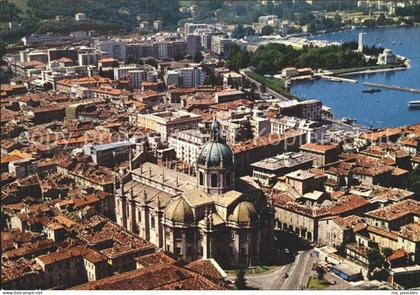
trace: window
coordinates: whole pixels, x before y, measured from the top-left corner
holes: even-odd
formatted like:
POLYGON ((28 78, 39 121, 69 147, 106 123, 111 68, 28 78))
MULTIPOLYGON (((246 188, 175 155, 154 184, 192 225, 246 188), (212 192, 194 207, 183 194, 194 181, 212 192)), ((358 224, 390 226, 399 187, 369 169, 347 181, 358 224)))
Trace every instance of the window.
POLYGON ((139 211, 138 214, 138 220, 140 223, 142 219, 141 216, 141 211, 139 211))
POLYGON ((218 185, 218 178, 217 174, 213 173, 212 175, 211 173, 211 187, 217 187, 218 185))
POLYGON ((192 255, 192 248, 191 247, 187 247, 187 255, 190 256, 192 255))
POLYGON ((199 172, 199 184, 202 185, 203 185, 204 181, 204 176, 202 172, 199 172))
POLYGON ((155 228, 155 221, 154 217, 151 217, 151 227, 154 228, 155 228))
POLYGON ((176 247, 175 250, 175 254, 180 255, 181 253, 181 248, 180 247, 176 247))

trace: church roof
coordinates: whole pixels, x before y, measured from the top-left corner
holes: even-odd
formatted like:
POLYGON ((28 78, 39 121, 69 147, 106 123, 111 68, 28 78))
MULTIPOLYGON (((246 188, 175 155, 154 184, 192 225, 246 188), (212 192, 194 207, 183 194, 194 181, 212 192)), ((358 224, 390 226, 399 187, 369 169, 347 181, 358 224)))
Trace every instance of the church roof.
POLYGON ((165 218, 174 222, 190 223, 194 221, 194 215, 192 210, 190 206, 185 200, 185 199, 181 197, 174 200, 174 201, 169 204, 165 210, 165 218))
POLYGON ((257 221, 258 215, 256 210, 254 206, 251 202, 246 201, 242 201, 237 205, 235 209, 231 215, 229 215, 228 220, 229 221, 237 223, 242 223, 253 222, 257 221))

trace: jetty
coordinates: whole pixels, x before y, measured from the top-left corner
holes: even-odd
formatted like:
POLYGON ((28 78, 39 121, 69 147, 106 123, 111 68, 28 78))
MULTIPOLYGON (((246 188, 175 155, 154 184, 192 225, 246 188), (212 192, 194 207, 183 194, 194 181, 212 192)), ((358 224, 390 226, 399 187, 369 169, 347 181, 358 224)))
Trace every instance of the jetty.
POLYGON ((420 89, 412 88, 408 87, 404 87, 396 85, 390 85, 379 83, 367 82, 363 82, 363 84, 369 86, 382 88, 389 89, 398 90, 403 91, 416 93, 420 93, 420 89))
POLYGON ((351 79, 339 77, 333 76, 323 75, 319 76, 323 79, 326 79, 335 82, 344 82, 351 83, 355 84, 358 83, 358 80, 351 79))

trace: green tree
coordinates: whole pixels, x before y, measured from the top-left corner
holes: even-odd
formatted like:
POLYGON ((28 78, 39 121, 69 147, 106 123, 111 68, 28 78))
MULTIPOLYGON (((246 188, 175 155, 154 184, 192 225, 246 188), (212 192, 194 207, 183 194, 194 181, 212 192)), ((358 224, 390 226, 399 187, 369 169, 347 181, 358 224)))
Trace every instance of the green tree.
POLYGON ((201 52, 202 51, 199 51, 195 53, 193 60, 195 63, 198 63, 202 61, 203 60, 203 56, 201 52))
POLYGON ((247 290, 247 286, 245 276, 245 270, 246 269, 242 268, 237 272, 237 278, 235 282, 235 285, 238 290, 247 290))
POLYGON ((412 171, 408 180, 407 181, 406 185, 407 189, 415 193, 415 195, 420 196, 420 166, 416 166, 418 167, 412 171))
POLYGON ((324 277, 326 273, 326 270, 322 267, 319 265, 317 265, 316 269, 317 275, 319 280, 324 280, 324 277))
POLYGON ((382 252, 385 257, 389 257, 391 254, 392 256, 393 250, 390 248, 386 247, 382 249, 382 252))
POLYGON ((261 83, 260 90, 262 93, 266 93, 266 85, 263 83, 261 83))
POLYGON ((148 64, 156 68, 158 68, 158 62, 153 58, 149 58, 145 60, 145 64, 148 64))
POLYGON ((175 55, 174 58, 175 61, 179 61, 183 59, 184 59, 185 55, 178 51, 175 55))
POLYGON ((259 34, 263 36, 267 35, 271 35, 274 31, 274 28, 271 26, 268 25, 264 26, 261 30, 261 34, 259 34))
POLYGON ((385 259, 383 255, 382 255, 377 247, 374 247, 368 250, 368 270, 370 274, 375 268, 379 268, 380 269, 382 268, 385 261, 385 259))

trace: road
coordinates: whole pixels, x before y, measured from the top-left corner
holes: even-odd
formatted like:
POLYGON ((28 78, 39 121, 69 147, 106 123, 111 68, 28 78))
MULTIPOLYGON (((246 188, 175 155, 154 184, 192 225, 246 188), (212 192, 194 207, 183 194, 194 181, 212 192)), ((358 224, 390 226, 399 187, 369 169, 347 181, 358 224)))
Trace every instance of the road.
POLYGON ((314 259, 311 255, 309 251, 302 251, 297 257, 295 262, 290 271, 288 277, 282 285, 281 289, 288 290, 295 290, 303 288, 301 287, 306 287, 309 276, 310 275, 314 259))
MULTIPOLYGON (((266 85, 266 93, 274 97, 283 101, 287 101, 290 100, 290 99, 274 91, 268 87, 266 85)), ((255 83, 259 88, 261 87, 261 83, 251 78, 247 75, 245 70, 240 70, 240 72, 245 78, 251 82, 255 83)))
MULTIPOLYGON (((299 289, 298 288, 300 284, 306 285, 308 277, 312 267, 312 257, 309 255, 310 251, 304 251, 296 256, 296 260, 292 263, 284 266, 280 266, 275 270, 270 272, 258 274, 254 274, 246 275, 245 278, 248 286, 257 288, 263 290, 295 289, 299 289), (287 279, 283 276, 288 272, 289 276, 287 279)), ((236 281, 236 274, 232 274, 227 277, 228 280, 236 281)))

